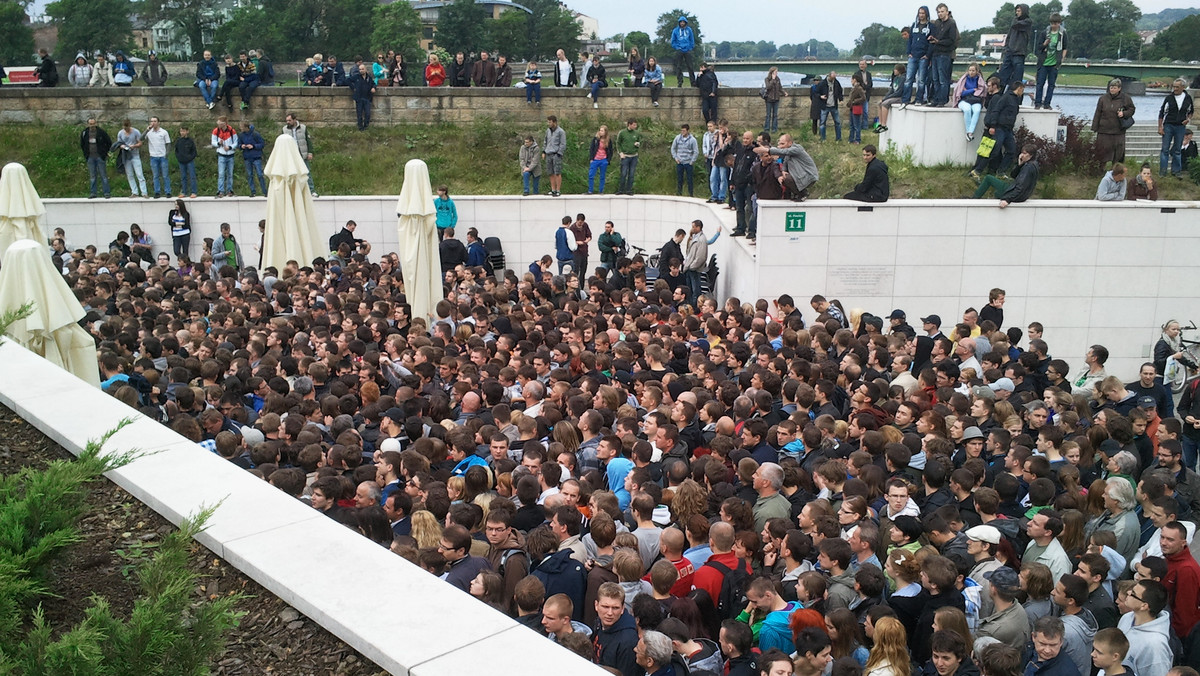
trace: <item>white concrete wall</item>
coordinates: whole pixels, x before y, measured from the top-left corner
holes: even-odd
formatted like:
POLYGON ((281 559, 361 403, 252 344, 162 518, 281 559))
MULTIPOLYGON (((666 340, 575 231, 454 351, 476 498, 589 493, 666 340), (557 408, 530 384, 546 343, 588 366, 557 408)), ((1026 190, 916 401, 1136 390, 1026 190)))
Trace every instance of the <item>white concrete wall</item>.
MULTIPOLYGON (((564 215, 585 214, 594 234, 589 265, 600 265, 596 242, 606 220, 613 220, 618 232, 651 253, 668 240, 677 228, 686 228, 693 219, 701 219, 710 232, 719 221, 732 219, 733 212, 698 199, 661 196, 578 196, 554 198, 544 196, 516 197, 454 196, 459 219, 455 235, 465 242, 467 227, 477 227, 482 237, 495 236, 501 238, 509 267, 522 274, 534 260, 554 251, 554 234, 564 215)), ((47 199, 47 234, 60 225, 66 231, 68 243, 74 249, 93 243, 102 249, 132 223, 138 223, 155 241, 155 251, 171 251, 171 238, 167 218, 175 200, 124 199, 47 199)), ((352 218, 359 224, 355 235, 372 242, 374 255, 397 250, 398 243, 396 208, 397 196, 317 198, 314 203, 323 242, 352 218)), ((220 223, 229 221, 248 261, 258 262, 251 246, 259 241, 257 223, 266 216, 266 199, 238 198, 186 200, 192 219, 191 253, 196 259, 202 251, 203 237, 218 237, 220 223)))
MULTIPOLYGON (((975 162, 980 140, 985 130, 983 120, 986 110, 981 113, 973 142, 966 141, 963 112, 957 108, 938 108, 910 106, 903 109, 894 105, 889 113, 888 130, 880 134, 879 147, 885 150, 892 148, 894 152, 911 152, 914 164, 921 166, 935 166, 941 164, 970 165, 975 162)), ((1025 127, 1038 136, 1056 138, 1059 112, 1055 110, 1038 110, 1031 107, 1021 107, 1014 129, 1025 127)))
POLYGON ((127 417, 134 421, 110 439, 105 454, 139 449, 147 455, 107 476, 174 524, 206 507, 217 507, 198 541, 392 674, 420 676, 460 673, 466 664, 488 674, 523 676, 530 674, 603 674, 600 669, 266 483, 160 425, 13 342, 0 340, 0 401, 75 455, 127 417), (364 584, 361 576, 338 574, 347 571, 369 571, 370 584, 364 584))
POLYGON ((815 316, 805 301, 815 293, 840 299, 848 310, 857 307, 883 317, 896 307, 905 310, 914 326, 921 315, 940 314, 945 331, 961 320, 963 309, 985 305, 991 287, 1006 289, 1005 325, 1025 328, 1031 321, 1043 322, 1052 355, 1065 359, 1074 371, 1082 368, 1087 346, 1098 343, 1110 349, 1109 372, 1132 381, 1159 335, 1159 326, 1169 318, 1200 321, 1200 300, 1195 291, 1200 269, 1200 202, 1130 202, 1102 205, 1089 201, 1035 201, 999 210, 996 200, 895 200, 879 206, 834 200, 804 203, 762 202, 758 227, 757 296, 771 298, 785 292, 793 295, 808 321, 815 316), (805 232, 785 232, 788 212, 806 214, 805 232))

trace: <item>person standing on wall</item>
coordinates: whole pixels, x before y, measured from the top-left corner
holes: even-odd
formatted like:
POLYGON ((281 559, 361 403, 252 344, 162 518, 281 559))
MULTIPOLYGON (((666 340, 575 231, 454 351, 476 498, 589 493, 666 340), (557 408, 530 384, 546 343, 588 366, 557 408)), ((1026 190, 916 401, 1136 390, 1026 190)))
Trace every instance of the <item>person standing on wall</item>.
POLYGON ((310 169, 308 179, 308 186, 312 197, 319 197, 315 189, 310 164, 313 157, 312 146, 306 125, 300 123, 295 113, 287 113, 282 133, 289 135, 296 141, 298 151, 305 163, 306 167, 310 169))
POLYGON ((719 106, 718 96, 719 84, 713 64, 701 63, 701 75, 695 81, 695 86, 700 89, 702 115, 705 122, 718 120, 719 106))
POLYGON ((181 192, 177 195, 181 198, 188 194, 193 198, 197 197, 197 183, 195 169, 195 160, 197 153, 197 147, 194 140, 190 136, 190 131, 188 125, 181 125, 179 135, 174 144, 174 148, 176 159, 179 165, 180 172, 181 192))
POLYGON ((158 117, 151 117, 145 136, 149 151, 152 174, 152 181, 155 200, 161 196, 170 197, 172 193, 167 152, 172 140, 168 132, 161 127, 158 117))
POLYGON ((671 147, 671 155, 676 164, 676 175, 677 181, 676 196, 681 195, 685 176, 687 180, 688 196, 694 197, 694 164, 699 154, 696 138, 690 134, 690 125, 682 124, 680 132, 673 141, 671 147))
POLYGON ((1066 34, 1062 26, 1062 18, 1060 14, 1054 12, 1049 19, 1050 24, 1046 31, 1046 36, 1035 52, 1038 65, 1034 103, 1035 108, 1051 109, 1051 102, 1055 89, 1055 85, 1059 69, 1066 57, 1066 34))
POLYGON ((619 183, 617 194, 633 196, 633 187, 642 138, 641 134, 638 130, 638 121, 634 118, 628 118, 626 129, 619 132, 616 143, 621 162, 620 166, 619 183))
POLYGON ((695 36, 686 16, 680 16, 671 35, 671 45, 675 52, 674 66, 677 79, 677 87, 682 87, 684 67, 688 68, 689 80, 692 85, 696 86, 696 77, 694 69, 693 52, 695 48, 695 36))
POLYGON ((370 123, 373 97, 376 92, 376 84, 373 76, 369 73, 365 64, 360 64, 357 70, 350 79, 349 88, 355 104, 358 130, 365 131, 370 123))
POLYGON ((1168 169, 1168 160, 1171 174, 1177 178, 1182 178, 1181 152, 1184 135, 1194 113, 1194 102, 1186 90, 1187 82, 1182 78, 1176 78, 1173 83, 1171 92, 1165 96, 1158 115, 1158 134, 1163 137, 1160 156, 1160 176, 1166 176, 1168 169))
POLYGON ((87 126, 80 136, 80 144, 85 160, 89 175, 90 185, 90 199, 97 198, 97 180, 100 179, 105 198, 111 198, 111 191, 107 174, 107 162, 108 154, 112 146, 112 141, 108 134, 99 126, 95 117, 90 117, 87 121, 87 126))
POLYGON ((949 101, 953 60, 960 37, 956 22, 945 3, 941 3, 936 6, 937 19, 933 21, 929 37, 932 81, 931 98, 930 103, 936 107, 945 106, 949 101))
POLYGON ((1010 83, 1023 80, 1025 61, 1032 35, 1032 20, 1029 14, 1029 8, 1027 4, 1016 4, 1014 17, 1009 31, 1006 37, 1003 60, 999 73, 1002 87, 1007 87, 1010 83))
POLYGON ((1122 90, 1122 81, 1118 78, 1114 78, 1109 81, 1106 93, 1100 95, 1092 119, 1091 130, 1096 133, 1096 151, 1104 165, 1125 161, 1125 138, 1127 129, 1132 126, 1136 108, 1130 96, 1122 90))
POLYGON ((690 299, 692 303, 696 304, 701 292, 701 274, 708 268, 708 245, 707 238, 703 231, 703 224, 701 220, 694 220, 691 224, 683 264, 684 276, 690 290, 690 299))
POLYGON ((548 127, 545 134, 542 152, 542 157, 545 164, 545 172, 548 176, 550 184, 550 195, 556 197, 561 195, 561 189, 563 165, 563 157, 567 140, 565 132, 558 124, 558 120, 555 115, 547 116, 548 127))
POLYGON ((130 120, 126 118, 117 136, 117 142, 120 153, 119 159, 121 160, 133 196, 148 197, 147 187, 141 163, 140 148, 143 144, 143 137, 140 131, 133 127, 130 120))

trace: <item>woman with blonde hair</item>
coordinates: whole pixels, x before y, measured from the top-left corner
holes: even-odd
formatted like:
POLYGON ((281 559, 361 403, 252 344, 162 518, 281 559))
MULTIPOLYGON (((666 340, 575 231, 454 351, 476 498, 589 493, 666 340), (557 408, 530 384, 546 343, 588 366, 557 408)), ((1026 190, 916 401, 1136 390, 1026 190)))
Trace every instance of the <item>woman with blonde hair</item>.
POLYGON ((414 511, 411 517, 411 535, 416 541, 419 549, 434 549, 438 547, 442 532, 442 527, 432 513, 423 509, 414 511))
POLYGON ((945 606, 934 611, 933 624, 934 632, 942 630, 951 631, 961 636, 967 645, 973 645, 973 639, 965 613, 957 608, 945 606))
POLYGON ((864 671, 865 676, 910 676, 911 670, 909 653, 907 647, 907 633, 902 623, 896 618, 884 617, 874 624, 874 646, 870 652, 864 671))
POLYGON ((554 425, 554 429, 552 435, 554 441, 561 443, 566 451, 573 453, 577 451, 581 443, 580 433, 573 423, 565 420, 554 425))

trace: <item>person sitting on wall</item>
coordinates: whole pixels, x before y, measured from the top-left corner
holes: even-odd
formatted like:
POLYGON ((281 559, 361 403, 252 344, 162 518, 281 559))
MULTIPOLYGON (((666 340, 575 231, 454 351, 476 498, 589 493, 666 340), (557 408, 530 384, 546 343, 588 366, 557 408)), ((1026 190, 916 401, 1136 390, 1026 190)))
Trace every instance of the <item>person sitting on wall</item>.
POLYGON ((856 185, 854 190, 844 195, 844 199, 857 201, 878 203, 887 202, 890 192, 888 166, 876 156, 877 150, 874 145, 868 144, 863 146, 862 157, 866 165, 863 181, 856 185))
POLYGON ((1011 182, 1002 180, 992 175, 985 175, 974 195, 975 200, 984 196, 990 187, 1000 198, 999 208, 1005 208, 1011 204, 1023 202, 1031 197, 1039 176, 1039 170, 1038 163, 1034 158, 1036 154, 1036 147, 1031 144, 1026 144, 1022 149, 1017 162, 1009 174, 1015 179, 1011 182))

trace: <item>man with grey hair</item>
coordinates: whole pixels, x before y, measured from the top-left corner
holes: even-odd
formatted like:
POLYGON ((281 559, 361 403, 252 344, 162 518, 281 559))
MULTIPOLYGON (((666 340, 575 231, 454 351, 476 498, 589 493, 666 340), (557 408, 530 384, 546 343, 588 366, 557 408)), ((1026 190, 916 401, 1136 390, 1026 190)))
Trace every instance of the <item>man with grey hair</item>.
POLYGON ((294 382, 292 388, 293 392, 301 396, 302 399, 315 399, 315 388, 312 378, 308 376, 299 376, 294 382))
POLYGON ((769 519, 774 518, 789 519, 791 507, 790 501, 780 493, 783 485, 783 470, 777 463, 767 462, 759 466, 753 476, 753 487, 759 496, 753 507, 756 531, 761 532, 769 519))
POLYGON ((777 149, 761 146, 754 148, 754 152, 760 156, 768 154, 783 158, 783 172, 779 182, 785 191, 785 195, 792 199, 802 201, 808 197, 810 187, 819 179, 819 172, 813 159, 800 144, 795 144, 790 133, 779 136, 777 149))
POLYGON ((536 417, 541 414, 545 391, 545 387, 539 382, 535 380, 530 380, 524 387, 522 393, 523 399, 525 403, 524 415, 530 417, 536 417))
POLYGON ((654 676, 661 673, 672 673, 669 668, 674 651, 670 638, 658 631, 648 630, 643 632, 635 648, 636 663, 645 670, 646 676, 654 676))
POLYGON ((1177 178, 1182 176, 1181 152, 1185 133, 1194 113, 1194 103, 1192 97, 1186 92, 1187 82, 1182 78, 1176 78, 1172 85, 1172 91, 1165 96, 1158 114, 1158 132, 1162 138, 1160 158, 1160 176, 1166 176, 1169 160, 1171 174, 1177 178))
POLYGON ((381 489, 377 483, 373 481, 363 481, 357 486, 354 498, 356 508, 361 509, 375 506, 381 504, 381 489))
MULTIPOLYGON (((1127 561, 1132 560, 1138 549, 1140 542, 1140 525, 1137 515, 1134 511, 1136 504, 1134 489, 1131 483, 1123 477, 1110 477, 1107 481, 1104 497, 1105 512, 1089 522, 1084 533, 1089 538, 1093 532, 1104 530, 1112 531, 1117 539, 1116 551, 1127 561)), ((1125 452, 1117 453, 1114 459, 1125 452)))

